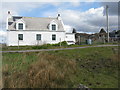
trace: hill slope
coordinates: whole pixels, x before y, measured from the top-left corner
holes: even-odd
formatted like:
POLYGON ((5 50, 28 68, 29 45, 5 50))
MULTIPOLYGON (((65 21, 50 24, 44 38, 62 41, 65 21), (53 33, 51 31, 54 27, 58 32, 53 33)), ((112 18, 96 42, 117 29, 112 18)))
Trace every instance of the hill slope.
POLYGON ((82 84, 88 87, 97 88, 117 88, 118 86, 118 48, 116 47, 99 47, 95 48, 90 48, 70 50, 53 51, 24 53, 3 53, 3 73, 4 87, 8 88, 9 87, 14 88, 12 87, 19 88, 23 87, 26 88, 31 87, 38 88, 42 87, 43 88, 48 88, 53 87, 57 88, 64 87, 78 87, 79 84, 82 84))

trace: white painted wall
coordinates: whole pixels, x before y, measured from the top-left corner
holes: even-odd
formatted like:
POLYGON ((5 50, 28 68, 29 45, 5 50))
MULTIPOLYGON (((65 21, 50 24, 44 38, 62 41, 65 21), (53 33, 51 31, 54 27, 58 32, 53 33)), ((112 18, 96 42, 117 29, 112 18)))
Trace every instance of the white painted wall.
POLYGON ((38 41, 36 39, 36 34, 41 34, 41 41, 39 41, 40 46, 42 44, 46 44, 47 43, 52 44, 60 42, 60 37, 61 39, 61 41, 65 41, 65 32, 60 32, 46 31, 7 31, 7 46, 18 46, 18 34, 23 34, 23 40, 19 40, 19 45, 22 45, 20 46, 25 45, 37 45, 38 43, 38 41), (56 34, 56 39, 54 42, 52 39, 52 34, 56 34))
POLYGON ((67 41, 68 45, 73 44, 75 44, 75 34, 73 33, 66 33, 65 41, 67 41), (74 42, 71 42, 72 41, 74 42))

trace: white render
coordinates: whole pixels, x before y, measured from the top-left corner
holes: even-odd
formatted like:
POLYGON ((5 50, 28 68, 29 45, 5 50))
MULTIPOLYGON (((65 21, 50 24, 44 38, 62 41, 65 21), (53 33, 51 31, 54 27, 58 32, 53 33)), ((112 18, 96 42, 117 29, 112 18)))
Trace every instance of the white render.
POLYGON ((28 17, 12 16, 9 11, 9 13, 7 19, 7 27, 6 25, 7 32, 7 46, 18 46, 35 45, 52 44, 58 43, 63 41, 67 41, 69 45, 70 44, 75 44, 75 34, 71 33, 66 33, 62 19, 60 16, 60 13, 59 16, 56 18, 42 18, 28 17), (18 34, 23 34, 23 40, 19 40, 18 38, 18 34), (37 34, 41 34, 41 40, 36 40, 36 36, 37 34), (19 23, 22 23, 23 25, 23 29, 18 30, 20 29, 18 27, 19 23), (56 35, 56 40, 52 40, 52 36, 53 34, 56 35), (52 25, 55 25, 56 26, 56 30, 52 30, 52 25), (73 41, 71 42, 68 41, 73 41))
POLYGON ((37 31, 11 31, 13 32, 9 31, 6 33, 8 34, 7 38, 8 36, 7 46, 14 46, 23 45, 21 46, 30 45, 38 45, 38 44, 40 45, 45 44, 49 44, 47 43, 52 44, 59 43, 61 41, 65 41, 65 32, 51 32, 37 31), (39 40, 36 40, 36 34, 41 34, 41 40, 37 41, 39 40), (18 34, 23 34, 23 40, 18 40, 18 34), (52 40, 52 34, 55 34, 56 36, 56 40, 52 40))
POLYGON ((66 36, 65 41, 67 41, 68 45, 73 44, 75 44, 75 34, 73 33, 66 33, 66 36))

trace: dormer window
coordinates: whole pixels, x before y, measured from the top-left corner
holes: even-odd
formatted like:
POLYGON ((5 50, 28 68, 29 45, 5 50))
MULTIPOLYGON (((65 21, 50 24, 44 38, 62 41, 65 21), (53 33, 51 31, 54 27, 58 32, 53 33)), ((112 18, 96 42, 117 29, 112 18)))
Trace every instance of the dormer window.
POLYGON ((16 21, 16 30, 25 30, 25 22, 21 19, 20 19, 16 21))
POLYGON ((52 24, 52 30, 56 30, 56 25, 54 24, 52 24))
POLYGON ((49 25, 49 30, 53 31, 57 31, 58 29, 58 23, 54 20, 52 20, 49 25))
POLYGON ((24 30, 23 29, 23 23, 19 23, 18 25, 18 29, 24 30))

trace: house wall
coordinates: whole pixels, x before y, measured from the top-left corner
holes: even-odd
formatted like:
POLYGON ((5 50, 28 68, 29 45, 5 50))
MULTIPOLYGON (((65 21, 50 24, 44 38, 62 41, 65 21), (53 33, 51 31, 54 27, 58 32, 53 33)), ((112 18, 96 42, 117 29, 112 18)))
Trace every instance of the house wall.
POLYGON ((75 34, 73 33, 66 33, 65 41, 69 42, 67 43, 70 44, 75 44, 75 34), (72 41, 74 42, 71 42, 72 41))
POLYGON ((65 32, 57 32, 59 31, 54 32, 50 31, 52 32, 48 31, 7 31, 7 46, 15 46, 22 45, 20 46, 25 45, 38 45, 39 44, 40 45, 49 43, 50 44, 54 44, 60 42, 60 37, 61 39, 61 41, 65 41, 65 32), (38 42, 36 39, 36 34, 41 34, 41 40, 38 42), (18 40, 18 34, 23 34, 23 40, 18 40), (56 39, 54 42, 52 39, 52 34, 56 34, 56 39))

